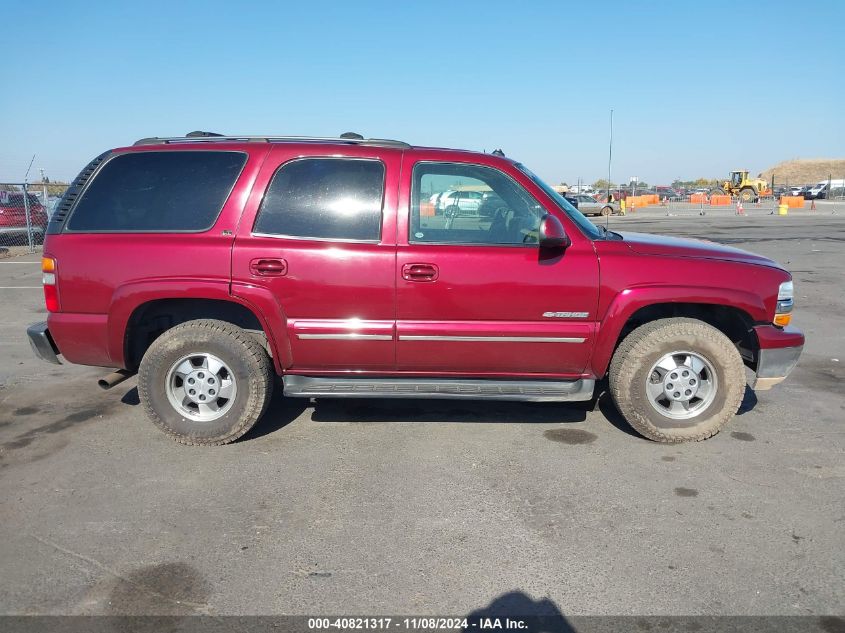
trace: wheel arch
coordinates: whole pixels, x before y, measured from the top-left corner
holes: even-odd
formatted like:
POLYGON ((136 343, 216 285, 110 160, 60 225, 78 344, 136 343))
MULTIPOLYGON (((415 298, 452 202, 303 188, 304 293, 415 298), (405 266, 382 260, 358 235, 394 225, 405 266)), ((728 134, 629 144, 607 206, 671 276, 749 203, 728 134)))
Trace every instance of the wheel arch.
POLYGON ((681 292, 671 299, 672 294, 647 300, 643 296, 627 301, 618 298, 611 306, 599 330, 592 358, 592 372, 599 378, 605 375, 614 352, 623 339, 632 331, 641 325, 663 318, 680 317, 693 318, 704 322, 723 332, 738 348, 746 364, 753 362, 759 345, 753 327, 762 321, 755 319, 765 309, 760 300, 747 293, 737 292, 724 293, 720 298, 689 297, 684 299, 681 292))
POLYGON ((280 343, 274 335, 273 314, 268 318, 265 312, 248 300, 229 294, 228 283, 210 282, 206 283, 198 282, 186 286, 184 282, 144 282, 123 287, 113 296, 112 308, 109 313, 109 337, 110 355, 116 365, 129 369, 137 369, 144 354, 154 340, 163 332, 186 321, 198 319, 215 319, 227 322, 251 332, 260 339, 272 358, 277 373, 281 373, 289 353, 284 341, 280 343))

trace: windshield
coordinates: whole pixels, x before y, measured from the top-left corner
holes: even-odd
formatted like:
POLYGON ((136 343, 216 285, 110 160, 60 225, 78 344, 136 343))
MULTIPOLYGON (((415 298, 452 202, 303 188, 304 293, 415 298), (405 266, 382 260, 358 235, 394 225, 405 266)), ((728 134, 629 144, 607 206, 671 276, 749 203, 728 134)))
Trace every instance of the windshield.
POLYGON ((522 164, 514 164, 521 172, 527 176, 551 198, 555 203, 572 221, 576 223, 583 233, 592 239, 597 239, 602 237, 602 232, 595 225, 576 209, 560 194, 553 189, 522 164))

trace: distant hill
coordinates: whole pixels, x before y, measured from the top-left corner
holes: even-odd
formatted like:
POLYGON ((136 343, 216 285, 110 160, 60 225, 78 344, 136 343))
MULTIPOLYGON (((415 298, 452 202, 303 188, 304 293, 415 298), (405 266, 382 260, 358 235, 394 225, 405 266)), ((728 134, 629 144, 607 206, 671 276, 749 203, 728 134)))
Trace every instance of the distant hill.
POLYGON ((834 179, 845 179, 845 159, 796 159, 782 162, 762 172, 759 176, 770 182, 773 173, 775 178, 775 184, 806 184, 815 183, 828 178, 830 175, 834 179))

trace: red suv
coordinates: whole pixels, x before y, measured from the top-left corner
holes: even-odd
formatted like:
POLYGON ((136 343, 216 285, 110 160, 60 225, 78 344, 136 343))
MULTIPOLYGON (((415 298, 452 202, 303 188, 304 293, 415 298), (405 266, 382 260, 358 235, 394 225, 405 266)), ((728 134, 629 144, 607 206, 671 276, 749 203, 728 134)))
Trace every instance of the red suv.
POLYGON ((610 231, 594 225, 523 165, 500 155, 420 147, 387 140, 209 136, 198 138, 147 139, 100 155, 81 172, 57 207, 48 226, 42 269, 49 319, 27 330, 36 354, 46 360, 121 368, 100 382, 106 387, 137 371, 139 396, 151 420, 172 438, 187 444, 225 444, 247 433, 265 411, 278 375, 288 397, 465 398, 534 401, 573 401, 593 399, 596 381, 606 376, 616 405, 635 430, 661 443, 701 440, 716 434, 735 414, 744 395, 747 365, 756 373, 755 388, 768 388, 784 379, 800 358, 804 335, 788 327, 794 298, 790 274, 768 258, 713 243, 610 231), (479 192, 498 203, 485 214, 470 210, 452 216, 436 213, 431 196, 458 189, 479 192))

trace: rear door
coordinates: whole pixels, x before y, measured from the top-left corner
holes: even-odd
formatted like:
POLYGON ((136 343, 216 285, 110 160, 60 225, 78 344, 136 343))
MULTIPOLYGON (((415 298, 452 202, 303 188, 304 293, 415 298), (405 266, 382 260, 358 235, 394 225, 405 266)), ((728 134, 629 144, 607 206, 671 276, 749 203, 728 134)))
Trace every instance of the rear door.
POLYGON ((358 146, 351 155, 333 151, 314 157, 313 144, 305 147, 286 143, 273 148, 259 175, 236 236, 233 257, 233 292, 238 295, 240 287, 259 286, 271 292, 283 313, 290 358, 285 368, 292 372, 317 374, 354 370, 392 370, 395 365, 395 217, 401 150, 358 146))
POLYGON ((492 165, 442 162, 421 152, 421 161, 406 160, 403 169, 396 275, 397 293, 397 368, 402 371, 438 374, 579 377, 587 364, 595 331, 594 322, 598 296, 598 261, 592 243, 556 210, 546 210, 527 188, 532 185, 515 170, 506 173, 492 165), (420 202, 442 190, 458 186, 469 187, 500 201, 490 213, 462 214, 452 220, 441 215, 427 215, 420 212, 420 202), (537 244, 539 220, 545 212, 555 213, 566 224, 573 243, 565 251, 546 253, 537 244))

